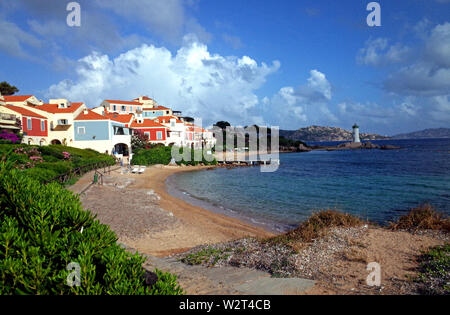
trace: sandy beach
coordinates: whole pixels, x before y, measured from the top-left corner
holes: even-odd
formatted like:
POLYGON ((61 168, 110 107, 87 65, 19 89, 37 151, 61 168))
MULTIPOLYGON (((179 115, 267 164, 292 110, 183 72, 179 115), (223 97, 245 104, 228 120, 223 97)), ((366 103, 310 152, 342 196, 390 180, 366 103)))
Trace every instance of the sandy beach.
POLYGON ((248 236, 261 238, 273 235, 272 233, 239 220, 192 205, 169 194, 166 187, 166 178, 178 172, 196 171, 208 168, 208 166, 184 167, 156 165, 156 166, 148 167, 144 174, 122 174, 118 171, 113 172, 109 175, 110 180, 120 182, 129 181, 128 185, 122 188, 103 186, 95 186, 88 191, 85 197, 80 198, 84 205, 99 216, 100 221, 110 225, 115 230, 119 237, 119 241, 143 253, 161 257, 185 251, 195 246, 228 241, 248 236), (149 194, 154 197, 138 204, 134 204, 149 194), (107 198, 96 204, 99 194, 103 195, 107 198), (144 220, 152 220, 148 218, 154 218, 154 222, 147 222, 144 227, 144 220), (105 202, 110 202, 109 206, 105 206, 105 202), (164 215, 160 213, 161 209, 165 211, 164 215), (136 208, 151 208, 141 210, 136 208), (123 207, 129 207, 128 211, 123 207))

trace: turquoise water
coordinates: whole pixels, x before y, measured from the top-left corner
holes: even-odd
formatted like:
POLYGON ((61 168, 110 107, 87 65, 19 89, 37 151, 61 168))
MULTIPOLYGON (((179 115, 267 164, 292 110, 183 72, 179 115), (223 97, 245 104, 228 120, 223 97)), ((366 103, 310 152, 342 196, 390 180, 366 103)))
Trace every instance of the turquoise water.
POLYGON ((307 153, 280 154, 281 163, 280 168, 275 173, 261 173, 259 167, 251 167, 182 173, 176 174, 168 179, 169 192, 185 199, 189 202, 198 205, 277 230, 286 230, 309 217, 312 212, 322 209, 334 209, 350 213, 380 223, 386 223, 422 203, 430 203, 443 212, 450 214, 450 139, 375 141, 375 143, 400 145, 402 149, 396 150, 315 151, 307 153))

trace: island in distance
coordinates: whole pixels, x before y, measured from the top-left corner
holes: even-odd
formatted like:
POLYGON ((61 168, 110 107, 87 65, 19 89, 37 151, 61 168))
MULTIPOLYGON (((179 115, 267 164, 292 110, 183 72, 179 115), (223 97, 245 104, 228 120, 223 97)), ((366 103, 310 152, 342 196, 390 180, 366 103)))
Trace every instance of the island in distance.
MULTIPOLYGON (((310 127, 301 128, 297 130, 280 130, 280 136, 290 140, 308 142, 322 142, 345 141, 352 141, 353 137, 352 131, 345 130, 341 128, 335 127, 313 126, 308 126, 310 127)), ((407 133, 400 134, 392 136, 384 136, 376 134, 361 133, 359 138, 363 141, 396 139, 410 139, 443 138, 450 138, 450 128, 436 128, 432 129, 428 129, 407 133)))

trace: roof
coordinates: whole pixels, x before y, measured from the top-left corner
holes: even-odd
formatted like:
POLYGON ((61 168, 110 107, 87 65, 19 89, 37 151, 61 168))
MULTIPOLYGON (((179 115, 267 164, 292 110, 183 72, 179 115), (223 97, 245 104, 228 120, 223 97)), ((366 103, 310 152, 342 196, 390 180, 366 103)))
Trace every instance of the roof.
POLYGON ((104 101, 109 103, 116 104, 133 105, 143 105, 143 104, 138 102, 132 101, 113 100, 106 100, 104 101))
POLYGON ((133 117, 133 114, 123 114, 109 113, 105 113, 105 117, 109 118, 111 120, 123 123, 130 123, 133 117))
POLYGON ((43 119, 47 119, 47 118, 36 113, 25 108, 17 106, 9 105, 5 105, 5 107, 22 115, 23 116, 38 118, 43 119))
POLYGON ((143 123, 139 124, 136 120, 132 122, 131 126, 129 127, 134 128, 166 128, 165 126, 152 120, 146 119, 145 120, 144 118, 143 123))
POLYGON ((59 104, 47 104, 32 106, 32 108, 34 108, 55 114, 60 113, 74 113, 78 108, 84 104, 85 103, 80 102, 78 103, 71 103, 71 106, 66 108, 58 108, 59 104))
POLYGON ((176 120, 176 123, 183 123, 180 119, 174 116, 160 116, 154 119, 158 119, 160 122, 165 123, 170 123, 171 118, 176 120))
POLYGON ((84 112, 86 111, 82 111, 75 119, 76 121, 85 120, 108 120, 110 119, 106 117, 91 110, 87 110, 87 113, 84 112))
MULTIPOLYGON (((146 96, 144 96, 143 95, 142 100, 154 100, 146 96)), ((132 101, 137 101, 140 99, 138 98, 137 98, 132 101)))
POLYGON ((11 96, 4 95, 4 101, 7 102, 23 102, 27 100, 32 97, 34 96, 32 95, 9 95, 11 96))
POLYGON ((162 106, 158 106, 156 107, 151 107, 153 108, 147 107, 145 107, 144 110, 169 110, 169 108, 162 106))

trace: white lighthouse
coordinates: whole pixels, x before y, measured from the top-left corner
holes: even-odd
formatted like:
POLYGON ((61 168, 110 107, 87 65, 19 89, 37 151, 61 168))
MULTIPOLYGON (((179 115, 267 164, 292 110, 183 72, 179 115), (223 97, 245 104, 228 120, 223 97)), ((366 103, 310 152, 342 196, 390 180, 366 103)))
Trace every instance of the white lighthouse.
POLYGON ((355 123, 353 127, 353 143, 360 143, 361 141, 360 142, 359 131, 359 126, 355 123))

